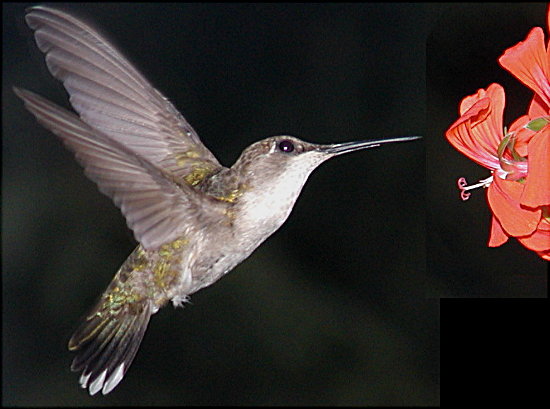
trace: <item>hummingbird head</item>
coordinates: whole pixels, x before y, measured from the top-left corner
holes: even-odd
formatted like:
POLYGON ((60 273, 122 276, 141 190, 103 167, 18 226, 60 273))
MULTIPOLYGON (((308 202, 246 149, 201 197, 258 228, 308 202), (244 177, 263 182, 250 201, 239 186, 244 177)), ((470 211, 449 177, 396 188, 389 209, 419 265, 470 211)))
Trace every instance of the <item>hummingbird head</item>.
POLYGON ((247 174, 253 178, 257 177, 271 180, 288 176, 305 181, 308 175, 320 164, 331 156, 318 149, 321 145, 314 144, 303 141, 293 136, 285 135, 270 137, 255 143, 245 149, 233 167, 243 175, 247 174))
POLYGON ((253 144, 245 149, 231 169, 232 174, 242 182, 243 194, 239 201, 245 226, 253 230, 255 235, 266 237, 282 225, 290 213, 308 177, 315 168, 325 161, 335 156, 354 151, 378 146, 384 143, 398 142, 416 139, 420 137, 409 137, 379 140, 372 140, 325 145, 309 143, 292 136, 285 135, 267 138, 253 144))
POLYGON ((245 149, 233 167, 235 171, 244 174, 256 175, 263 179, 271 179, 276 177, 293 178, 297 181, 302 181, 302 185, 313 170, 323 162, 335 156, 359 150, 376 147, 386 143, 409 141, 420 138, 419 136, 359 141, 325 145, 306 142, 292 136, 284 135, 266 138, 253 144, 245 149))

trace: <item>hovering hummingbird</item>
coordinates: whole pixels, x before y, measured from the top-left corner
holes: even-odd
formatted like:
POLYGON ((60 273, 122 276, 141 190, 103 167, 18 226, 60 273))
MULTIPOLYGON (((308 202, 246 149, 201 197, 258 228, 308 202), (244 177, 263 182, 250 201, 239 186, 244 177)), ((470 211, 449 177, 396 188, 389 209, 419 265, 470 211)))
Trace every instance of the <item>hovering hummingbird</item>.
POLYGON ((387 143, 408 141, 421 138, 417 136, 322 145, 305 142, 293 136, 277 136, 266 138, 247 147, 232 167, 224 168, 201 142, 197 134, 170 102, 158 91, 104 38, 86 24, 67 13, 50 7, 36 6, 27 11, 26 20, 53 76, 63 82, 77 115, 29 91, 14 87, 14 91, 40 123, 59 137, 84 168, 86 175, 98 185, 100 191, 110 197, 120 209, 139 244, 122 265, 106 290, 69 341, 69 350, 77 352, 70 369, 81 373, 80 384, 92 394, 111 392, 124 377, 138 350, 151 316, 170 301, 180 307, 191 294, 214 283, 246 258, 286 221, 310 173, 323 162, 338 155, 387 143))

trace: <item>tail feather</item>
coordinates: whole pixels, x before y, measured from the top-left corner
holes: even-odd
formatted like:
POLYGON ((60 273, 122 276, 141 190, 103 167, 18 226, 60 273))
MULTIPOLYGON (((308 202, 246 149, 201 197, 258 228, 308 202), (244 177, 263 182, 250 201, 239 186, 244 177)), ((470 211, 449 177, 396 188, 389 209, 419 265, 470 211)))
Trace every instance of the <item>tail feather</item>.
POLYGON ((134 359, 148 325, 149 319, 152 314, 151 305, 147 300, 135 301, 128 301, 121 306, 117 304, 114 309, 111 300, 110 293, 108 290, 100 301, 73 335, 69 342, 69 350, 78 352, 71 365, 72 372, 82 372, 80 383, 83 388, 88 388, 90 395, 94 395, 101 390, 104 395, 113 390, 123 378, 134 359))

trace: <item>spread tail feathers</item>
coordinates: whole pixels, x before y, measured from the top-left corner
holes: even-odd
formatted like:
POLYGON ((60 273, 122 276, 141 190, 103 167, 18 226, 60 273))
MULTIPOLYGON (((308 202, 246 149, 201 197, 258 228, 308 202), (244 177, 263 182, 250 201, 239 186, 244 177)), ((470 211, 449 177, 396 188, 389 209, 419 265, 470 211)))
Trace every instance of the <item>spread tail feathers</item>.
POLYGON ((117 286, 110 286, 96 306, 77 330, 69 341, 69 350, 78 352, 71 365, 72 372, 82 372, 80 383, 83 388, 89 388, 90 395, 94 395, 101 390, 104 395, 113 390, 123 378, 135 356, 142 340, 152 313, 149 301, 136 299, 120 290, 117 286))

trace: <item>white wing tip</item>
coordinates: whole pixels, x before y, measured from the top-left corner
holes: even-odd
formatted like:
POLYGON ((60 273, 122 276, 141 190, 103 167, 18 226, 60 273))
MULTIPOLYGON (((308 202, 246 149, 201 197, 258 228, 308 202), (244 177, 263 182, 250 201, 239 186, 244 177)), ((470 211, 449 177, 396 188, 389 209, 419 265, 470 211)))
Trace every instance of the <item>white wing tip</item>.
POLYGON ((82 388, 87 388, 88 386, 88 381, 91 374, 91 372, 87 374, 84 373, 86 372, 83 372, 79 380, 79 382, 82 388))
POLYGON ((107 371, 107 369, 105 369, 101 374, 101 375, 96 378, 90 385, 89 388, 89 392, 91 396, 95 395, 97 392, 103 388, 104 383, 107 371))
POLYGON ((120 382, 124 376, 124 370, 125 366, 122 362, 107 379, 107 368, 89 385, 88 384, 89 379, 91 375, 91 372, 87 373, 84 371, 81 376, 79 380, 81 387, 85 389, 89 387, 89 392, 91 396, 95 395, 97 393, 101 390, 102 394, 105 395, 111 392, 120 382))
POLYGON ((115 369, 114 373, 110 375, 109 379, 107 381, 104 385, 102 390, 102 394, 105 395, 112 391, 119 383, 123 378, 124 374, 124 363, 122 363, 115 369))

